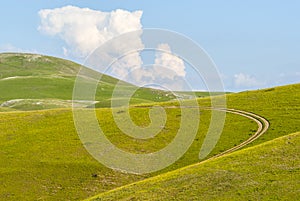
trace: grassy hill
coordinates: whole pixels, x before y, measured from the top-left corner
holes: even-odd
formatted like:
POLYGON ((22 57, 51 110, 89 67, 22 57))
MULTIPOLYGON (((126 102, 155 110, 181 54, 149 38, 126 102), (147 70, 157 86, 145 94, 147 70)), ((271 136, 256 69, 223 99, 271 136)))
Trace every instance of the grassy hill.
MULTIPOLYGON (((261 115, 268 119, 270 123, 270 127, 267 133, 249 145, 251 151, 244 151, 234 154, 234 161, 231 156, 227 158, 218 159, 215 161, 224 160, 215 167, 211 165, 207 168, 202 168, 202 162, 197 168, 200 170, 198 178, 197 173, 189 171, 185 172, 185 168, 172 173, 167 173, 152 179, 111 191, 99 195, 100 200, 112 199, 137 200, 209 200, 299 200, 299 169, 300 165, 299 152, 299 133, 290 136, 295 136, 296 142, 290 147, 281 147, 277 142, 281 141, 281 145, 291 143, 284 140, 291 137, 282 138, 275 140, 278 137, 285 136, 300 130, 300 84, 285 86, 253 91, 248 91, 236 94, 231 94, 227 95, 227 100, 228 108, 234 108, 253 112, 261 115), (275 141, 271 148, 264 148, 268 144, 261 144, 271 140, 275 141), (268 153, 270 151, 270 155, 264 156, 259 160, 261 156, 254 156, 253 153, 268 153), (278 169, 278 166, 284 166, 285 162, 290 166, 286 169, 278 169), (276 146, 280 147, 278 151, 274 151, 276 146), (138 192, 133 196, 132 191, 138 192), (225 167, 234 168, 234 171, 225 167), (165 182, 162 178, 168 178, 165 182), (179 176, 182 172, 183 178, 179 176), (251 185, 246 182, 253 182, 251 185), (230 175, 233 171, 234 175, 230 175), (247 179, 249 175, 250 181, 247 179), (202 175, 201 170, 204 171, 202 175)), ((217 148, 226 145, 234 146, 229 142, 235 138, 240 139, 243 135, 242 129, 233 126, 231 132, 227 133, 222 133, 222 139, 217 143, 217 148), (228 140, 224 139, 227 134, 228 140)), ((198 100, 200 106, 210 106, 210 98, 202 98, 198 100)), ((185 164, 184 160, 188 157, 191 152, 187 152, 176 164, 185 164)), ((199 146, 195 141, 189 151, 195 148, 194 153, 199 146)), ((227 115, 226 119, 227 123, 232 125, 233 122, 229 120, 227 115)), ((177 103, 164 103, 161 105, 171 105, 177 103)), ((217 153, 215 149, 210 156, 217 153)), ((216 162, 206 162, 212 164, 216 162)))
POLYGON ((300 159, 299 151, 300 143, 300 133, 295 133, 246 149, 218 158, 189 166, 161 175, 103 193, 88 200, 186 200, 300 200, 300 159))
MULTIPOLYGON (((198 161, 199 148, 203 140, 205 132, 207 128, 207 124, 203 123, 194 143, 186 155, 176 163, 163 171, 151 174, 141 175, 126 174, 106 168, 90 156, 82 145, 76 132, 73 121, 72 112, 70 109, 56 109, 52 110, 23 112, 6 112, 0 113, 0 127, 1 131, 0 140, 1 151, 0 152, 0 182, 5 187, 0 189, 0 200, 14 200, 18 199, 33 200, 39 199, 56 200, 74 200, 83 199, 108 190, 155 175, 189 165, 198 161), (91 176, 97 173, 97 177, 91 176)), ((135 140, 123 134, 113 122, 112 118, 111 109, 97 109, 97 115, 102 127, 105 131, 108 138, 117 146, 131 152, 142 153, 154 151, 167 145, 173 138, 178 126, 179 119, 175 116, 179 111, 170 109, 168 112, 170 118, 166 127, 157 137, 150 140, 135 140)), ((224 144, 219 144, 213 152, 218 153, 248 138, 253 133, 251 129, 255 130, 256 125, 246 118, 231 114, 233 115, 228 115, 228 122, 225 126, 221 140, 224 144), (237 134, 234 140, 231 139, 234 133, 234 127, 242 132, 237 134)), ((146 123, 147 109, 133 108, 132 112, 136 121, 140 123, 146 123)), ((204 122, 210 119, 210 111, 203 111, 202 118, 204 122)))
MULTIPOLYGON (((300 107, 299 103, 300 97, 300 84, 290 84, 292 85, 281 86, 272 88, 234 93, 226 95, 227 108, 233 108, 246 111, 252 112, 260 115, 267 119, 270 123, 270 128, 265 135, 258 139, 254 144, 259 144, 266 141, 295 132, 300 131, 300 107)), ((211 98, 216 99, 221 98, 217 96, 216 97, 206 98, 199 98, 198 101, 199 106, 206 107, 211 105, 211 98)), ((158 103, 165 106, 169 105, 175 105, 179 103, 173 102, 158 103)))
MULTIPOLYGON (((0 54, 0 105, 0 145, 0 182, 3 187, 0 190, 0 200, 80 200, 118 187, 181 168, 199 162, 198 155, 211 119, 211 111, 201 109, 199 130, 195 139, 188 151, 174 164, 158 172, 142 175, 136 175, 123 173, 106 168, 89 155, 80 141, 75 128, 71 108, 70 110, 74 81, 80 66, 71 62, 51 57, 27 54, 0 54), (25 111, 23 110, 50 109, 42 111, 25 111)), ((267 118, 270 123, 270 129, 260 138, 248 146, 253 146, 300 130, 300 84, 226 95, 228 107, 253 112, 267 118)), ((118 147, 132 153, 148 153, 159 150, 171 142, 179 128, 181 112, 179 108, 166 108, 166 113, 168 118, 165 126, 155 138, 148 140, 138 140, 124 135, 114 122, 112 114, 112 110, 122 111, 122 108, 109 108, 111 93, 117 80, 108 76, 104 76, 97 90, 96 97, 97 103, 85 102, 77 102, 82 107, 89 107, 95 105, 99 107, 96 111, 97 118, 108 139, 118 147)), ((256 123, 249 119, 235 114, 228 114, 220 140, 208 157, 215 155, 232 147, 244 141, 254 134, 257 128, 256 123)), ((171 101, 174 97, 166 96, 166 92, 152 89, 142 88, 134 94, 131 103, 170 106, 179 104, 171 101)), ((131 119, 138 125, 146 127, 150 122, 149 115, 149 108, 139 107, 130 108, 131 119)), ((210 106, 210 98, 203 97, 198 99, 199 106, 210 106)), ((135 86, 123 82, 125 91, 135 86)), ((189 194, 182 190, 182 198, 188 199, 189 194)), ((151 188, 140 190, 146 193, 151 192, 151 188)), ((220 193, 228 189, 219 188, 220 193)), ((292 176, 299 173, 292 171, 292 176)), ((220 97, 216 96, 212 98, 218 99, 220 97)), ((154 185, 152 190, 157 190, 154 185)), ((200 92, 196 95, 202 96, 200 92)))
MULTIPOLYGON (((0 111, 6 110, 32 110, 58 108, 70 108, 72 103, 72 95, 75 80, 80 68, 86 68, 73 62, 53 57, 33 54, 0 53, 0 89, 1 93, 0 100, 0 111)), ((132 84, 127 83, 106 75, 102 75, 95 96, 95 102, 87 101, 83 102, 74 100, 76 104, 78 104, 82 107, 95 107, 99 108, 111 106, 111 99, 114 88, 117 83, 121 83, 121 90, 126 91, 136 89, 132 84)), ((205 97, 211 95, 216 95, 221 94, 217 92, 209 94, 208 92, 197 92, 193 93, 187 92, 176 92, 176 95, 169 92, 147 88, 139 88, 133 95, 130 101, 131 104, 147 103, 168 101, 174 99, 178 96, 182 98, 190 98, 192 94, 198 97, 205 97)), ((101 74, 91 70, 86 70, 95 76, 101 74)), ((123 97, 113 97, 120 100, 123 97)))
MULTIPOLYGON (((180 168, 198 162, 198 155, 210 117, 210 111, 202 110, 200 129, 193 144, 185 155, 173 165, 159 172, 139 176, 111 170, 100 164, 89 155, 83 147, 77 135, 73 122, 71 109, 55 109, 42 111, 20 112, 6 112, 0 113, 0 127, 1 131, 0 140, 1 151, 0 156, 0 180, 4 187, 0 189, 0 199, 7 200, 23 199, 28 200, 44 199, 49 200, 80 200, 111 189, 143 179, 180 168), (98 177, 92 177, 95 173, 98 177)), ((180 114, 179 109, 167 109, 169 117, 166 127, 157 137, 149 141, 137 141, 125 135, 113 124, 111 110, 103 108, 97 110, 97 115, 106 132, 107 136, 114 144, 128 151, 141 153, 154 151, 165 146, 174 136, 179 121, 176 115, 180 114)), ((226 118, 226 124, 220 140, 210 156, 221 152, 243 141, 253 134, 256 127, 255 123, 243 117, 229 113, 226 118)), ((279 135, 283 135, 290 131, 299 129, 299 114, 298 105, 293 103, 298 99, 290 97, 289 105, 293 106, 295 110, 280 110, 285 117, 290 119, 288 126, 283 127, 275 123, 282 120, 273 113, 270 120, 271 127, 267 134, 260 138, 261 143, 279 135)), ((132 108, 133 120, 139 124, 148 122, 147 113, 148 108, 132 108)), ((290 93, 295 92, 294 88, 299 89, 298 85, 278 88, 281 94, 291 94, 296 97, 298 93, 290 93)), ((285 101, 278 95, 276 101, 285 101)), ((255 96, 258 92, 251 92, 249 96, 255 96)), ((239 97, 239 93, 231 96, 239 97)), ((206 99, 202 99, 204 106, 206 99)), ((251 146, 258 143, 254 142, 251 146)), ((272 93, 268 95, 272 97, 272 93)))
MULTIPOLYGON (((5 53, 0 55, 0 92, 1 90, 0 103, 1 106, 19 110, 30 110, 56 108, 71 107, 71 103, 74 84, 77 75, 79 71, 83 67, 78 64, 72 62, 57 58, 46 56, 31 54, 19 54, 5 53)), ((95 99, 96 101, 96 107, 110 107, 110 101, 114 87, 119 80, 109 76, 103 75, 98 86, 95 99)), ((173 94, 158 90, 155 90, 147 88, 140 88, 133 96, 131 102, 136 103, 166 101, 176 98, 173 94)), ((122 86, 122 90, 126 90, 135 89, 135 86, 121 81, 122 86)), ((84 107, 91 106, 95 103, 89 101, 80 104, 84 107)), ((94 74, 99 74, 99 73, 88 70, 94 74)))

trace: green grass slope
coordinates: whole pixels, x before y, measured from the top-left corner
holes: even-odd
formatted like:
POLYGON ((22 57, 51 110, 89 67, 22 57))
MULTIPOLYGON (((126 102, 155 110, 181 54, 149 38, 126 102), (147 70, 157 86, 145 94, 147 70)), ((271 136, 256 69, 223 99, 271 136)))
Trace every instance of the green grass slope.
MULTIPOLYGON (((0 200, 80 200, 136 181, 180 168, 199 162, 198 155, 210 122, 211 112, 207 110, 201 110, 200 121, 200 128, 194 141, 185 155, 172 165, 158 172, 141 176, 122 173, 108 169, 91 157, 83 147, 78 137, 73 121, 71 109, 58 109, 24 112, 15 110, 31 110, 70 107, 74 82, 80 66, 71 62, 51 57, 27 54, 0 54, 0 103, 4 107, 0 107, 0 185, 0 200), (95 173, 98 177, 92 177, 95 173)), ((271 125, 267 133, 248 146, 259 144, 300 130, 300 84, 227 95, 228 107, 254 112, 268 119, 271 125)), ((112 115, 112 109, 102 107, 110 107, 110 100, 114 85, 118 80, 105 75, 97 90, 96 97, 97 103, 79 101, 75 103, 82 107, 88 107, 92 106, 101 107, 96 113, 100 125, 111 142, 124 150, 135 153, 149 153, 160 149, 169 144, 176 134, 179 128, 181 112, 179 108, 170 108, 166 109, 168 119, 165 126, 155 138, 148 140, 137 140, 124 135, 114 122, 112 115)), ((256 123, 244 117, 233 114, 228 114, 223 132, 219 141, 215 148, 209 156, 212 156, 230 148, 244 141, 254 133, 257 128, 256 123)), ((162 91, 144 88, 140 88, 134 95, 130 103, 137 104, 143 103, 165 105, 174 105, 174 102, 164 102, 175 98, 162 91)), ((148 108, 131 108, 130 112, 135 123, 145 127, 150 123, 148 108)), ((210 98, 199 98, 199 106, 210 106, 210 98)), ((124 82, 124 91, 134 86, 124 82)), ((123 108, 113 108, 118 111, 123 108)))
POLYGON ((215 159, 207 161, 148 179, 103 193, 88 200, 300 200, 300 157, 299 153, 300 141, 300 133, 295 133, 246 149, 215 159))
MULTIPOLYGON (((260 115, 267 119, 270 123, 270 127, 264 135, 250 145, 259 144, 266 141, 274 139, 281 136, 300 131, 300 84, 293 84, 289 85, 259 90, 247 91, 238 93, 226 94, 227 107, 250 112, 260 115)), ((206 107, 211 105, 211 99, 216 99, 221 98, 217 96, 213 96, 210 98, 199 98, 198 101, 199 106, 206 107)), ((173 102, 168 102, 159 104, 163 105, 173 105, 179 103, 173 102)))
MULTIPOLYGON (((46 56, 31 54, 22 54, 4 53, 0 55, 0 90, 1 94, 0 99, 0 105, 3 107, 8 107, 19 110, 30 110, 56 108, 67 107, 71 107, 71 102, 66 102, 66 100, 72 100, 72 96, 75 79, 81 67, 80 65, 72 62, 57 58, 46 56)), ((97 102, 95 107, 109 107, 114 86, 120 81, 107 75, 103 75, 100 81, 96 92, 95 99, 97 102)), ((175 98, 175 96, 169 93, 162 91, 145 88, 141 88, 132 96, 132 103, 167 101, 175 98)), ((134 86, 128 83, 121 82, 122 90, 126 91, 134 88, 134 86)), ((95 103, 87 103, 83 106, 90 106, 95 103)), ((100 74, 94 71, 90 70, 94 74, 100 74)))
MULTIPOLYGON (((186 154, 170 167, 158 172, 141 176, 122 173, 108 169, 93 159, 83 147, 75 130, 71 110, 67 109, 53 109, 55 110, 20 112, 0 112, 0 182, 3 187, 0 191, 0 200, 35 200, 39 199, 52 200, 78 200, 82 199, 149 177, 170 171, 199 162, 198 156, 210 119, 210 111, 205 110, 201 111, 201 119, 200 128, 195 140, 186 154), (92 174, 97 174, 97 177, 92 177, 92 174)), ((248 92, 247 99, 242 102, 245 93, 228 95, 229 104, 232 108, 235 100, 237 108, 243 107, 248 111, 255 110, 260 115, 265 111, 252 106, 256 104, 268 110, 263 115, 269 119, 271 126, 268 132, 259 139, 261 143, 286 134, 291 131, 299 130, 299 113, 298 96, 300 88, 300 84, 276 88, 268 93, 264 91, 248 92), (268 97, 272 98, 273 103, 271 107, 274 111, 268 109, 269 105, 266 101, 268 97), (246 100, 251 100, 255 97, 259 101, 255 103, 246 100), (290 109, 284 110, 285 107, 290 109), (289 99, 285 99, 288 95, 289 99)), ((148 141, 132 139, 122 133, 114 123, 112 117, 111 108, 97 109, 97 116, 101 126, 110 140, 117 146, 127 151, 138 153, 148 153, 166 146, 174 137, 179 126, 180 118, 180 109, 172 108, 166 109, 168 120, 164 128, 155 138, 148 141)), ((238 144, 250 137, 255 131, 257 126, 254 122, 244 117, 232 114, 228 114, 223 132, 220 140, 210 156, 217 154, 238 144)), ((149 123, 148 108, 131 108, 132 120, 138 125, 145 126, 149 123)), ((209 99, 199 98, 200 105, 204 106, 208 104, 209 99)), ((259 142, 253 142, 251 146, 259 142)))
POLYGON ((12 112, 0 114, 0 148, 0 200, 79 200, 93 195, 100 191, 106 190, 135 181, 143 177, 113 171, 101 165, 88 154, 82 145, 76 133, 72 119, 72 112, 68 109, 58 109, 53 110, 26 112, 12 112), (98 174, 98 177, 93 177, 92 174, 98 174))
MULTIPOLYGON (((287 135, 290 133, 296 132, 300 130, 300 107, 299 103, 300 97, 300 84, 291 85, 254 91, 250 91, 234 94, 227 95, 228 108, 234 108, 252 112, 264 116, 270 123, 270 127, 268 131, 257 140, 251 143, 248 147, 263 143, 267 141, 272 140, 278 137, 287 135)), ((227 133, 228 134, 223 133, 221 138, 216 147, 217 148, 228 145, 229 146, 235 146, 231 142, 235 139, 240 139, 245 134, 238 128, 233 126, 231 132, 227 133)), ((200 144, 194 142, 189 150, 178 162, 173 165, 179 168, 181 164, 185 164, 186 158, 191 163, 194 158, 189 154, 199 151, 200 144)), ((210 98, 202 98, 198 100, 200 106, 210 106, 210 98)), ((298 172, 291 172, 292 177, 297 176, 298 172)), ((209 155, 211 156, 217 153, 216 149, 209 155)), ((168 105, 175 104, 177 103, 164 103, 161 105, 168 105)), ((229 119, 227 115, 227 121, 228 123, 232 125, 232 121, 228 122, 229 119)), ((292 188, 287 182, 287 188, 292 188)), ((299 149, 298 150, 293 154, 299 154, 299 149)), ((177 192, 176 187, 172 191, 177 192)), ((147 191, 146 187, 143 191, 147 191)), ((171 167, 166 169, 171 170, 171 167)), ((212 97, 217 99, 219 97, 212 97)), ((227 147, 222 150, 226 150, 227 147)), ((220 191, 224 191, 221 188, 220 191)), ((185 199, 189 199, 187 196, 185 199)), ((257 190, 259 193, 260 189, 257 190)))
MULTIPOLYGON (((289 85, 265 89, 259 90, 242 92, 237 94, 231 94, 227 95, 227 108, 233 108, 248 111, 258 114, 266 118, 270 122, 270 127, 268 131, 262 137, 255 141, 252 145, 259 144, 266 141, 274 139, 281 136, 300 131, 300 84, 293 84, 289 85)), ((203 102, 199 104, 207 104, 203 102)))
MULTIPOLYGON (((0 188, 0 200, 35 200, 39 199, 52 200, 80 200, 105 191, 155 175, 162 173, 160 172, 140 176, 122 173, 108 169, 91 157, 84 148, 81 143, 75 129, 72 116, 72 111, 69 109, 55 109, 53 110, 22 112, 6 112, 0 113, 0 182, 3 188, 0 188), (97 177, 92 177, 93 174, 97 174, 97 177)), ((133 139, 123 134, 113 122, 111 109, 102 108, 97 110, 97 116, 102 128, 110 140, 117 146, 127 151, 137 153, 151 152, 166 146, 174 137, 179 123, 179 118, 175 116, 180 113, 179 109, 171 110, 166 111, 169 117, 168 122, 164 129, 154 138, 150 140, 139 140, 133 139)), ((248 138, 253 133, 251 129, 255 130, 256 124, 246 118, 231 114, 233 115, 228 115, 227 121, 220 144, 215 148, 214 152, 218 153, 248 138), (238 129, 241 133, 234 135, 234 129, 238 129), (235 136, 232 141, 232 136, 235 136)), ((203 111, 201 117, 203 121, 195 142, 185 156, 173 165, 161 172, 165 172, 172 170, 197 162, 198 158, 199 148, 203 140, 205 132, 207 128, 207 122, 210 118, 210 111, 203 111)), ((131 112, 133 116, 133 120, 140 125, 149 122, 147 109, 133 108, 131 112)))

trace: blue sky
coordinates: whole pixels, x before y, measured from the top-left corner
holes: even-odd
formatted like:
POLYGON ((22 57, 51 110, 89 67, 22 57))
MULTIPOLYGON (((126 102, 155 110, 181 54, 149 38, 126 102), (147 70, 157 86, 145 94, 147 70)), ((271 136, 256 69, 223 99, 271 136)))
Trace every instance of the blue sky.
POLYGON ((94 0, 67 1, 59 0, 29 0, 23 1, 15 0, 3 2, 0 8, 0 22, 1 26, 0 39, 0 52, 19 51, 33 52, 81 61, 73 57, 64 55, 62 47, 66 45, 62 39, 56 36, 50 36, 38 30, 41 20, 38 14, 39 10, 59 8, 69 5, 105 12, 110 12, 117 9, 121 9, 132 12, 138 10, 143 11, 141 22, 143 28, 158 28, 167 29, 181 33, 198 43, 209 54, 216 64, 224 80, 226 90, 235 91, 262 88, 300 82, 300 1, 295 1, 232 1, 202 1, 196 0, 176 1, 166 0, 162 1, 154 0, 150 1, 130 0, 112 0, 108 1, 94 0))

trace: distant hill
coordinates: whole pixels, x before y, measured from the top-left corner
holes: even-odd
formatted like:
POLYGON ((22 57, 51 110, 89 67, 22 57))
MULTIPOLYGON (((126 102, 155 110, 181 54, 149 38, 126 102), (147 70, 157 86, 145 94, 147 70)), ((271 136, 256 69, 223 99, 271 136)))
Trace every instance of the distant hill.
MULTIPOLYGON (((70 61, 52 57, 33 54, 22 54, 4 53, 0 55, 0 90, 1 94, 0 99, 0 105, 7 108, 21 110, 29 110, 54 108, 71 107, 71 103, 74 84, 77 75, 80 69, 85 67, 70 61)), ((111 98, 114 87, 119 80, 103 74, 96 93, 96 102, 77 102, 84 107, 92 106, 96 103, 96 107, 110 107, 111 98)), ((141 103, 158 102, 171 100, 176 97, 171 93, 153 89, 145 88, 140 88, 133 96, 130 103, 141 103)), ((134 86, 128 83, 121 81, 124 90, 131 90, 134 86)), ((94 74, 101 74, 95 71, 94 70, 94 74)))

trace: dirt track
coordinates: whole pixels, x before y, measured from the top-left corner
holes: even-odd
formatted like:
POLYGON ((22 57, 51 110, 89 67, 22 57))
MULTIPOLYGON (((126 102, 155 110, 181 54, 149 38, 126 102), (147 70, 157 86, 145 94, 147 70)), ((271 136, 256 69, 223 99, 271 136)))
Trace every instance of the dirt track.
MULTIPOLYGON (((262 135, 267 131, 269 127, 269 123, 268 120, 263 117, 253 113, 245 111, 233 109, 221 108, 202 107, 190 106, 184 106, 186 107, 178 106, 166 106, 162 108, 198 108, 201 110, 213 110, 226 112, 236 114, 250 119, 256 122, 258 126, 257 132, 245 141, 240 144, 233 147, 225 151, 207 159, 205 160, 210 160, 233 152, 249 144, 254 141, 262 135)), ((136 106, 139 108, 148 108, 150 107, 144 106, 136 106)))
POLYGON ((268 130, 269 126, 269 122, 263 117, 256 114, 240 110, 232 109, 226 109, 210 108, 206 108, 208 109, 222 111, 231 113, 243 116, 248 118, 256 122, 258 126, 258 128, 255 134, 253 135, 245 141, 240 144, 229 149, 225 151, 210 158, 208 159, 211 159, 219 157, 235 151, 245 146, 254 141, 262 135, 268 130))

